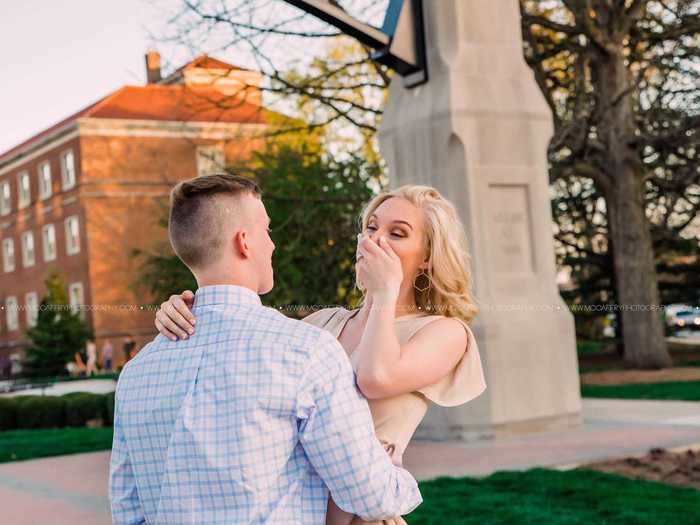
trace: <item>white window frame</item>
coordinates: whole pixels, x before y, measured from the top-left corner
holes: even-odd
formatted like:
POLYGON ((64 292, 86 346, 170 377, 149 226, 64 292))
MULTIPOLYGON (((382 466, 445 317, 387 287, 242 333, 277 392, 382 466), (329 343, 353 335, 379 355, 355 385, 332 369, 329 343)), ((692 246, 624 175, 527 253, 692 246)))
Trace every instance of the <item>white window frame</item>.
POLYGON ((32 230, 26 231, 21 234, 21 241, 22 259, 23 267, 30 267, 35 265, 36 261, 36 245, 34 241, 34 236, 32 230))
POLYGON ((55 224, 47 224, 42 227, 42 235, 43 257, 44 261, 47 262, 55 260, 57 255, 57 249, 55 228, 55 224))
POLYGON ((9 181, 4 181, 0 186, 0 215, 4 216, 9 214, 12 209, 11 194, 11 187, 9 181))
POLYGON ((18 307, 17 298, 14 296, 8 296, 6 299, 5 309, 6 307, 6 322, 8 331, 15 331, 19 329, 19 324, 18 307))
POLYGON ((69 298, 69 302, 70 308, 73 313, 80 313, 81 317, 84 317, 84 310, 79 307, 84 305, 84 293, 83 286, 81 282, 70 283, 68 292, 69 298))
POLYGON ((62 152, 60 156, 62 190, 65 191, 69 190, 75 187, 76 181, 75 156, 72 149, 70 149, 62 152), (70 166, 66 159, 71 158, 70 166))
POLYGON ((16 266, 16 259, 15 254, 14 239, 10 238, 5 238, 2 242, 3 269, 5 273, 8 273, 14 271, 16 266))
POLYGON ((80 244, 80 223, 77 215, 73 215, 65 219, 64 224, 66 240, 66 251, 67 255, 74 255, 80 252, 81 247, 80 244), (75 224, 75 231, 73 231, 73 227, 70 225, 75 224))
POLYGON ((48 160, 41 163, 38 168, 39 188, 39 199, 42 200, 48 199, 52 194, 52 178, 50 162, 48 160))
POLYGON ((31 203, 31 186, 30 175, 28 171, 23 171, 18 174, 17 179, 18 188, 17 186, 18 199, 18 209, 22 209, 28 207, 31 203))
POLYGON ((26 321, 27 327, 32 327, 36 326, 38 315, 39 304, 38 301, 38 294, 35 292, 28 292, 25 296, 26 317, 26 321))
POLYGON ((223 145, 211 144, 209 145, 201 145, 196 147, 196 164, 198 176, 208 175, 214 173, 223 171, 225 166, 225 154, 223 145))

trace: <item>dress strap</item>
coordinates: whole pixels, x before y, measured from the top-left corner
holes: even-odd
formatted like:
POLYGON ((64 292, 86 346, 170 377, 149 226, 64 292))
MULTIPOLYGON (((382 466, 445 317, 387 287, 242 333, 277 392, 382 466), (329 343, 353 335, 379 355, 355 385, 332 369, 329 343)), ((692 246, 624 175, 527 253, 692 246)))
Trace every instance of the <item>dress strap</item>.
POLYGON ((333 307, 331 308, 327 308, 314 312, 303 318, 303 321, 330 332, 337 338, 339 334, 338 328, 343 325, 343 320, 352 312, 342 307, 333 307))

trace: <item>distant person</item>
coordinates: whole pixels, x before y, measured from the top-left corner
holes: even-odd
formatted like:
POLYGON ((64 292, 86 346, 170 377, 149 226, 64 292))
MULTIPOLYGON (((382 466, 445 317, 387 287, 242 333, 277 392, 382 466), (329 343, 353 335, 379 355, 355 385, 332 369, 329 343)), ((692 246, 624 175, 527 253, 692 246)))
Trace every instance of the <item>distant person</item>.
POLYGON ((86 365, 83 360, 80 352, 74 352, 74 361, 67 364, 66 366, 71 376, 79 376, 86 372, 86 365))
POLYGON ((356 387, 351 364, 341 345, 326 330, 286 317, 276 309, 263 307, 259 295, 268 293, 274 284, 271 258, 274 246, 268 232, 269 220, 257 186, 251 180, 231 175, 210 175, 182 182, 171 193, 169 236, 175 252, 194 274, 198 285, 193 304, 199 332, 189 340, 174 342, 160 334, 124 367, 117 386, 110 480, 110 496, 113 524, 159 523, 171 525, 196 524, 325 525, 329 492, 340 507, 367 520, 378 520, 412 511, 422 501, 415 479, 404 469, 394 465, 375 434, 368 404, 356 387))
POLYGON ((132 337, 128 336, 125 340, 123 347, 125 358, 127 362, 131 360, 134 356, 135 346, 135 342, 132 337))
POLYGON ((90 377, 97 374, 97 348, 94 339, 87 340, 86 347, 87 362, 86 365, 86 376, 90 377))
POLYGON ((102 351, 102 363, 103 369, 107 372, 112 372, 113 348, 113 344, 108 340, 103 344, 102 351))
POLYGON ((0 356, 0 377, 4 378, 8 378, 11 376, 12 364, 11 359, 7 356, 0 356))

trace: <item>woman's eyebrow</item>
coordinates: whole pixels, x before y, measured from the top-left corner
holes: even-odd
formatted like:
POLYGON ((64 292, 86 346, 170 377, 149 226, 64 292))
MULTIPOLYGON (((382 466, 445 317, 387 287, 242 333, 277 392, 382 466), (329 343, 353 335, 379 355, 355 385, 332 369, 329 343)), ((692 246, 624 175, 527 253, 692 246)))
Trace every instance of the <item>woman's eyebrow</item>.
MULTIPOLYGON (((407 225, 412 231, 413 229, 413 228, 411 224, 406 221, 400 220, 394 220, 393 223, 399 223, 407 225)), ((375 214, 371 214, 369 218, 370 219, 374 218, 376 220, 377 218, 375 214)))

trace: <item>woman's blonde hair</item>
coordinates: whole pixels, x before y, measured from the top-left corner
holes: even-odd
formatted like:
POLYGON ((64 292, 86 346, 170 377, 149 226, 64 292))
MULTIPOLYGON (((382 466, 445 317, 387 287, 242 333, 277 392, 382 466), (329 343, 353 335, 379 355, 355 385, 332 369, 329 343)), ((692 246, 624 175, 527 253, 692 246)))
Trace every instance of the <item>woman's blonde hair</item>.
POLYGON ((428 256, 428 268, 424 274, 420 274, 414 282, 415 301, 420 310, 430 313, 459 318, 467 322, 471 321, 479 312, 472 295, 471 257, 467 250, 466 237, 463 225, 453 204, 446 199, 434 188, 421 185, 404 185, 394 190, 380 193, 367 204, 361 216, 361 227, 363 232, 367 227, 369 218, 382 203, 393 197, 399 197, 407 200, 423 211, 426 223, 426 252, 428 256))

